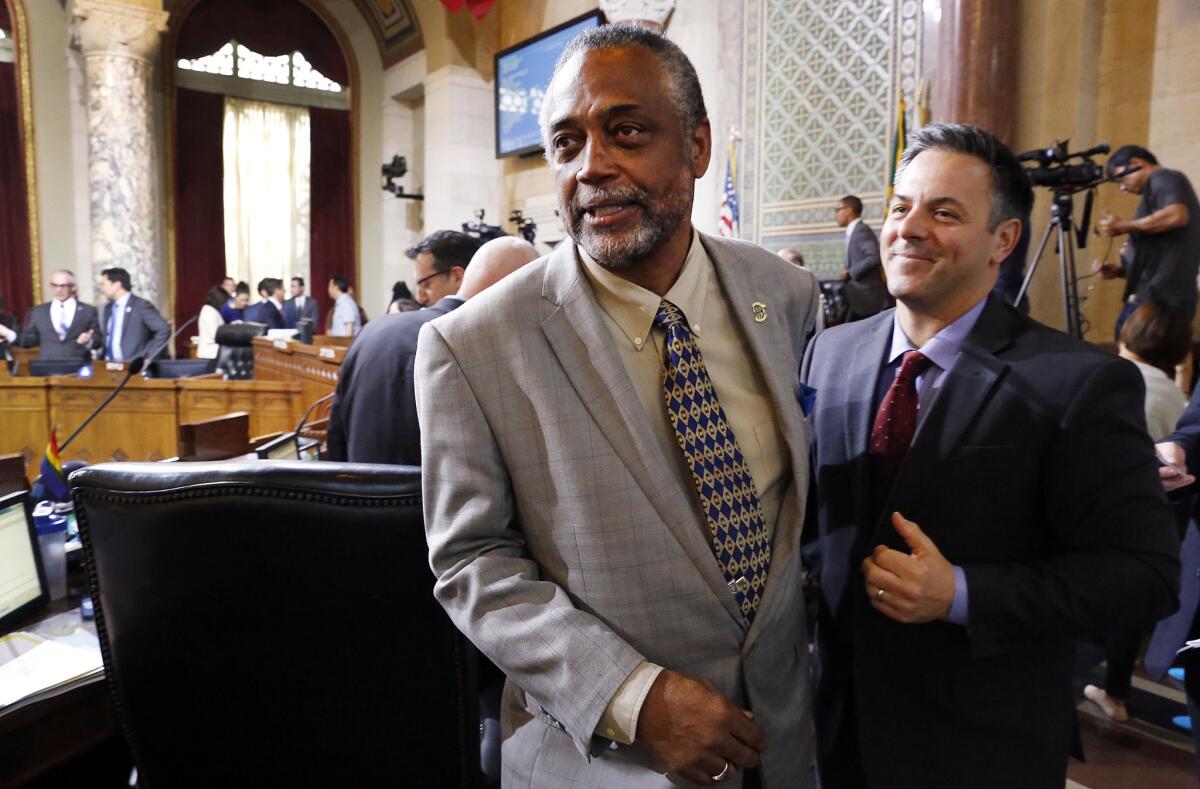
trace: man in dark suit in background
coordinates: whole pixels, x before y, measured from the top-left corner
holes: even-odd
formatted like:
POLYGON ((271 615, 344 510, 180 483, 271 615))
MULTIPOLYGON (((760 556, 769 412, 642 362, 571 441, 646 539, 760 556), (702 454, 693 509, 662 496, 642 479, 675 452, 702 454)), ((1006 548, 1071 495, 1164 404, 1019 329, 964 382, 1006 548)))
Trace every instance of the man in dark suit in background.
POLYGON ((103 346, 105 350, 105 359, 113 361, 129 361, 137 357, 152 353, 155 357, 165 349, 171 333, 170 327, 157 310, 149 301, 131 293, 131 281, 129 273, 123 268, 114 267, 101 271, 100 290, 110 302, 102 307, 101 322, 103 329, 103 346))
POLYGON ((80 302, 76 299, 77 285, 73 273, 66 270, 59 270, 51 273, 50 286, 53 296, 52 301, 32 307, 18 343, 23 347, 39 347, 39 359, 56 360, 74 360, 82 363, 90 360, 92 348, 100 346, 101 335, 97 310, 91 305, 80 302))
POLYGON ((841 278, 844 283, 846 299, 850 310, 849 320, 854 321, 874 315, 887 307, 888 293, 883 279, 879 243, 874 233, 861 219, 863 208, 862 201, 857 196, 849 195, 840 200, 835 209, 835 221, 839 227, 847 228, 846 259, 841 278))
POLYGON ((1075 635, 1117 627, 1146 627, 1174 609, 1178 587, 1178 541, 1143 418, 1141 378, 1133 364, 1036 323, 990 294, 1001 263, 1016 245, 1033 197, 1026 176, 1012 153, 990 134, 971 126, 931 124, 909 139, 882 234, 888 286, 899 306, 872 319, 836 327, 818 336, 806 356, 801 378, 817 392, 812 410, 822 563, 822 604, 818 624, 817 725, 824 789, 848 787, 1063 787, 1074 722, 1072 679, 1075 635))
POLYGON ((420 438, 414 394, 413 366, 419 331, 424 324, 459 307, 467 299, 483 291, 513 271, 539 257, 532 244, 513 237, 502 237, 481 246, 472 258, 456 295, 445 296, 429 307, 418 311, 385 315, 362 329, 343 361, 330 418, 328 441, 330 460, 420 465, 420 438))
POLYGON ((290 286, 292 297, 283 303, 282 312, 284 323, 284 328, 292 329, 297 328, 299 320, 303 318, 309 318, 315 329, 319 324, 319 308, 315 299, 305 294, 306 283, 302 277, 296 276, 291 279, 290 286))
POLYGON ((256 322, 265 324, 270 329, 282 329, 286 327, 282 310, 284 293, 282 280, 277 278, 264 278, 258 284, 257 289, 261 300, 246 308, 244 312, 244 320, 248 322, 256 322))

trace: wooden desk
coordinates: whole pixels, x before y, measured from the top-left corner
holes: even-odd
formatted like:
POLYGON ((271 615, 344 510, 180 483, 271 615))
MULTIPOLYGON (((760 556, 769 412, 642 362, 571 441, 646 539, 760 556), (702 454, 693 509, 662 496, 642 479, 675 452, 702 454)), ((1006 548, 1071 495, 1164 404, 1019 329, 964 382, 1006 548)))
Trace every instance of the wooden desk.
MULTIPOLYGON (((301 385, 294 381, 227 381, 216 379, 145 379, 136 377, 61 456, 64 461, 77 459, 89 462, 159 460, 176 455, 180 423, 208 419, 235 411, 249 412, 251 436, 294 429, 307 406, 301 395, 301 385)), ((101 369, 93 380, 72 376, 0 378, 0 454, 19 452, 24 455, 29 479, 36 477, 51 427, 57 425, 57 437, 63 441, 111 391, 115 383, 101 369)))
MULTIPOLYGON (((333 392, 337 385, 340 368, 348 349, 344 347, 326 346, 311 346, 291 340, 273 340, 263 337, 255 337, 253 341, 254 355, 254 373, 256 381, 294 381, 299 383, 301 388, 301 400, 305 409, 318 399, 333 392)), ((253 424, 251 434, 264 431, 255 431, 253 424)))
POLYGON ((28 370, 28 364, 29 360, 38 358, 40 350, 38 347, 24 348, 10 346, 11 353, 19 366, 19 373, 26 374, 28 370))

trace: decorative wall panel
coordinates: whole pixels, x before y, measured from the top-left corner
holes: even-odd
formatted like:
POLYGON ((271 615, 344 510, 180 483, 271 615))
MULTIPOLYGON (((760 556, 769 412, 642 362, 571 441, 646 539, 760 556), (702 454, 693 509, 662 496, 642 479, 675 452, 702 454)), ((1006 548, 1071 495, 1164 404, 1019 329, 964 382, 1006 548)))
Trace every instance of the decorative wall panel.
POLYGON ((743 48, 743 142, 740 181, 742 235, 772 249, 793 245, 801 250, 807 262, 822 277, 832 276, 842 267, 845 234, 833 222, 833 205, 840 196, 853 193, 865 200, 865 218, 877 231, 882 212, 892 138, 901 89, 911 107, 921 68, 922 5, 916 0, 747 0, 743 48))

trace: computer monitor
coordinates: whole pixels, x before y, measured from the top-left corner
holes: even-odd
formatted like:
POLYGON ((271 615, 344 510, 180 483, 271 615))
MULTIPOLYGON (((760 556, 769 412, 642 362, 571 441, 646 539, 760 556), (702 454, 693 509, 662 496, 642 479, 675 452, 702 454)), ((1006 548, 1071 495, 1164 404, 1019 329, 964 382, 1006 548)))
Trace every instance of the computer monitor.
POLYGON ((29 375, 34 376, 75 375, 80 373, 81 369, 87 369, 86 376, 91 374, 91 363, 74 360, 58 360, 36 359, 29 361, 29 375))
POLYGON ((18 619, 48 601, 48 592, 35 529, 30 508, 28 491, 20 491, 0 497, 0 634, 9 631, 18 619))
POLYGON ((298 332, 297 339, 300 343, 312 345, 313 341, 313 337, 315 329, 313 321, 308 318, 300 318, 297 323, 298 332))
POLYGON ((256 453, 260 459, 283 460, 319 460, 320 441, 309 437, 299 436, 294 432, 289 432, 258 447, 256 453))

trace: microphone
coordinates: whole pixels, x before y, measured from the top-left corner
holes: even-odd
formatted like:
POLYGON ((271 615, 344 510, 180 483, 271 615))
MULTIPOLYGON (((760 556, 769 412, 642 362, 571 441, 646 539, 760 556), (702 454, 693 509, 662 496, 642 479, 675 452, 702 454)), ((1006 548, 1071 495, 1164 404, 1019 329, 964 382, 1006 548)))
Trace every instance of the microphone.
POLYGON ((133 377, 141 372, 146 362, 146 357, 138 356, 128 363, 125 376, 108 396, 87 418, 58 448, 60 452, 64 451, 72 442, 112 401, 117 396, 133 377))

